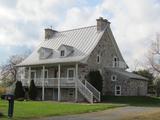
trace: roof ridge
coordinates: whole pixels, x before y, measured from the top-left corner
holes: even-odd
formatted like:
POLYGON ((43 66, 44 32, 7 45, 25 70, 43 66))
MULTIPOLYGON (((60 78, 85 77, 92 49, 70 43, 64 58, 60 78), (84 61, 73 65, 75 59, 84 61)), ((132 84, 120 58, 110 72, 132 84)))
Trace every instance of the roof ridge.
POLYGON ((96 27, 96 25, 91 25, 93 26, 89 26, 83 27, 75 28, 67 30, 57 31, 60 32, 66 32, 76 30, 83 29, 87 28, 96 27))

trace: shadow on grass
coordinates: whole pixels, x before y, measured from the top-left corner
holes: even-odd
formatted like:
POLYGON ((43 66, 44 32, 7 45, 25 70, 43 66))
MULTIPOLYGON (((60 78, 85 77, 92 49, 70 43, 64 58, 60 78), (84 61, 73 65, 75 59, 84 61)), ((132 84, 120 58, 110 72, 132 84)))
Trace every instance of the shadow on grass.
POLYGON ((160 107, 160 98, 156 97, 141 97, 137 96, 139 97, 131 96, 103 96, 102 98, 102 102, 107 103, 113 103, 122 104, 126 104, 131 106, 135 106, 148 107, 160 107))

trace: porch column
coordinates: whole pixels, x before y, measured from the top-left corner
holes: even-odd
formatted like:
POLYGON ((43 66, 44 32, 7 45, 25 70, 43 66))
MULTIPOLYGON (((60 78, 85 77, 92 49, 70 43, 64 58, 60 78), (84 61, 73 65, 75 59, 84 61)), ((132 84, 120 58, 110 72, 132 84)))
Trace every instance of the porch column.
POLYGON ((30 85, 31 79, 31 67, 29 67, 28 74, 28 85, 30 85))
POLYGON ((45 66, 43 66, 42 75, 42 100, 44 100, 44 91, 45 87, 44 89, 45 76, 45 66))
POLYGON ((78 87, 77 89, 78 85, 77 87, 78 75, 78 63, 76 63, 75 68, 76 69, 75 72, 75 102, 77 102, 78 98, 78 87))
POLYGON ((62 100, 61 99, 61 95, 60 82, 61 75, 61 71, 60 68, 61 70, 60 66, 61 67, 59 63, 58 66, 58 101, 62 100))

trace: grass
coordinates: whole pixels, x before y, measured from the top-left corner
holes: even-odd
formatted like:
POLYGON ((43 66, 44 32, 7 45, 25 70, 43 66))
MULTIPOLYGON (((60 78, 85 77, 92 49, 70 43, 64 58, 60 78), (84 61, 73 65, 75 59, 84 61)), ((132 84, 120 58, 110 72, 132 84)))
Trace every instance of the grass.
MULTIPOLYGON (((102 110, 109 109, 117 107, 123 106, 125 105, 109 104, 87 104, 69 103, 65 103, 49 102, 43 102, 25 101, 21 102, 15 101, 14 118, 11 120, 22 120, 34 118, 38 118, 50 116, 68 115, 69 114, 77 114, 81 113, 92 112, 102 110)), ((8 120, 7 116, 8 102, 6 101, 0 101, 0 111, 2 111, 5 115, 4 117, 0 118, 2 120, 8 120)))
MULTIPOLYGON (((74 103, 61 103, 49 101, 45 102, 38 101, 40 102, 28 101, 15 101, 14 118, 11 120, 23 120, 35 118, 39 118, 51 116, 56 116, 73 114, 77 114, 89 112, 93 112, 103 110, 109 109, 117 107, 120 107, 128 105, 133 106, 140 106, 151 107, 149 106, 156 107, 160 107, 160 98, 152 97, 123 97, 105 96, 107 97, 103 97, 104 103, 94 104, 74 103)), ((6 101, 0 101, 0 112, 3 112, 5 116, 1 118, 0 119, 1 120, 8 120, 7 116, 8 102, 6 101)), ((160 119, 160 111, 157 113, 148 113, 140 116, 136 116, 136 120, 144 120, 141 118, 151 118, 147 115, 151 114, 156 115, 153 117, 159 117, 160 119)), ((135 120, 130 115, 128 119, 125 120, 135 120)), ((151 119, 143 119, 146 120, 153 120, 151 119)))
POLYGON ((124 96, 115 96, 117 97, 113 96, 106 96, 102 98, 103 100, 103 102, 112 103, 122 104, 126 104, 132 106, 137 106, 152 107, 160 107, 160 98, 156 97, 140 97, 124 96))

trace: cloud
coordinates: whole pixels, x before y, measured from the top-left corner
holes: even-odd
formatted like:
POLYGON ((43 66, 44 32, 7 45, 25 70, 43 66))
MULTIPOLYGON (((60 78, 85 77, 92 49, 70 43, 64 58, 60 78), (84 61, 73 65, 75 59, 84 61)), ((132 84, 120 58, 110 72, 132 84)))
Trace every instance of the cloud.
POLYGON ((134 68, 134 61, 137 60, 144 61, 144 57, 151 40, 153 39, 156 33, 160 31, 160 15, 159 17, 160 9, 160 2, 157 0, 136 0, 132 1, 126 0, 91 0, 87 1, 83 0, 33 0, 15 0, 11 2, 8 0, 4 1, 0 0, 0 24, 1 22, 0 31, 0 46, 7 46, 12 50, 13 47, 19 47, 21 49, 22 46, 32 47, 38 44, 38 42, 44 38, 44 33, 43 28, 51 26, 57 30, 63 30, 92 25, 96 25, 96 19, 100 16, 107 18, 111 23, 111 27, 116 40, 128 65, 134 68))

